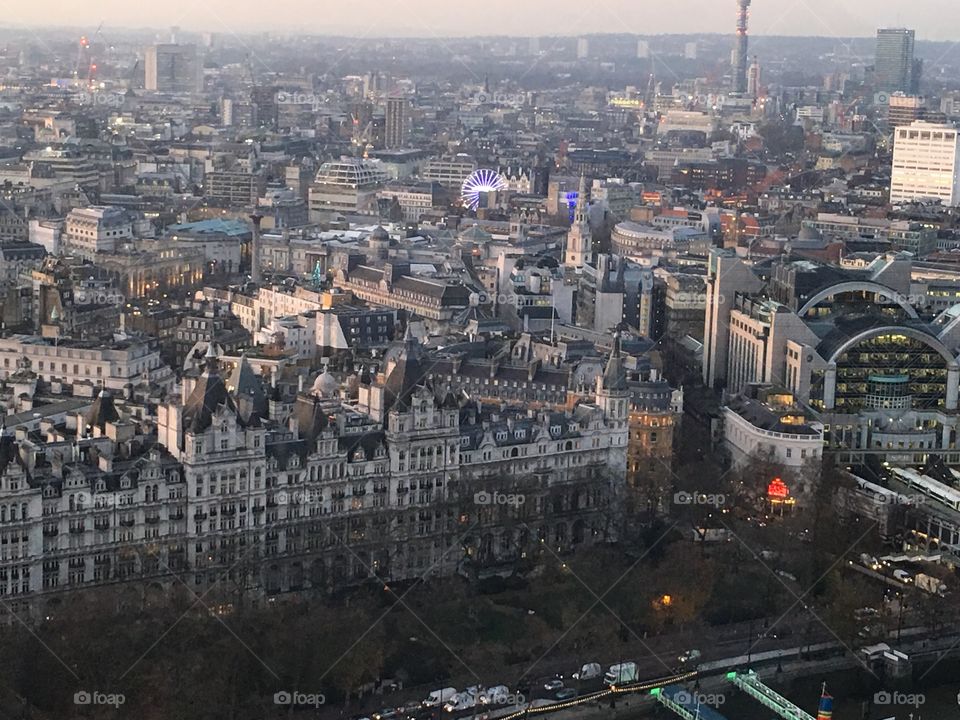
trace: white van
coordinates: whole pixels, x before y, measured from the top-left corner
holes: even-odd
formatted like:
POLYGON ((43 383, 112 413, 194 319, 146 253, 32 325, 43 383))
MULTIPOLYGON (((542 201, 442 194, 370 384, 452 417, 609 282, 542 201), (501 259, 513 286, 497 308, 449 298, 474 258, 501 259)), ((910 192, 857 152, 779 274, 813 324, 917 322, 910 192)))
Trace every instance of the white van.
POLYGON ((432 691, 422 703, 424 707, 436 707, 446 703, 454 697, 457 693, 456 688, 450 687, 432 691))
POLYGON ((601 677, 603 673, 600 663, 587 663, 582 666, 580 670, 572 675, 573 679, 582 681, 589 680, 601 677))

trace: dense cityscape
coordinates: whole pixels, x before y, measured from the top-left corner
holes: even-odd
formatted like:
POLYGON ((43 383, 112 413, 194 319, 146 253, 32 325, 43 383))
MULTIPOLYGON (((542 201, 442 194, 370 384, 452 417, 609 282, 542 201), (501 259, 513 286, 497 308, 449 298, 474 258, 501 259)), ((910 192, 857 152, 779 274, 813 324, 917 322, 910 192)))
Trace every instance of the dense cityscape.
MULTIPOLYGON (((774 0, 724 0, 730 27, 680 35, 611 24, 606 32, 550 34, 539 28, 430 33, 237 32, 170 13, 170 28, 135 29, 86 4, 87 25, 0 27, 0 718, 432 720, 643 720, 948 720, 960 714, 960 45, 912 27, 910 6, 889 17, 860 7, 871 36, 825 36, 826 29, 754 33, 750 14, 774 0)), ((944 29, 960 18, 953 7, 942 12, 944 29)))

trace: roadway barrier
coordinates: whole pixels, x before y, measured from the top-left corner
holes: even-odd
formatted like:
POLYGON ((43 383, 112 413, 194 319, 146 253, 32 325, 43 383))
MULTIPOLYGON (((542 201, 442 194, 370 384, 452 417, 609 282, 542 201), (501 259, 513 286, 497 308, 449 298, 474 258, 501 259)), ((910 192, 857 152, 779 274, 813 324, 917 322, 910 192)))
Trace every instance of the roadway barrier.
POLYGON ((546 714, 607 698, 634 693, 645 693, 656 688, 694 679, 699 674, 693 671, 672 676, 649 681, 644 681, 616 686, 612 686, 606 689, 589 693, 567 701, 562 701, 534 707, 529 703, 524 709, 505 715, 478 715, 478 720, 511 720, 532 715, 546 714))

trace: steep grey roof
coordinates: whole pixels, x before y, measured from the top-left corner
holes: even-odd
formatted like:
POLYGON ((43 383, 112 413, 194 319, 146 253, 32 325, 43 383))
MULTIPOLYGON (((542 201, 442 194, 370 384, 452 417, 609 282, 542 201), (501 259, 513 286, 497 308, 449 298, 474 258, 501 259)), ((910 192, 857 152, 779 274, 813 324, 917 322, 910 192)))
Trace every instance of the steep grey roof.
POLYGON ((227 390, 235 396, 242 420, 246 423, 251 422, 251 418, 255 415, 260 418, 265 418, 268 414, 268 402, 261 380, 253 370, 244 353, 241 357, 240 361, 232 373, 227 383, 227 390))
POLYGON ((297 420, 300 436, 312 444, 320 434, 329 424, 329 418, 320 401, 317 397, 305 395, 298 395, 293 410, 293 416, 297 420))
POLYGON ((87 427, 99 427, 102 431, 106 424, 115 422, 121 418, 114 404, 112 396, 106 389, 102 389, 95 401, 85 416, 84 421, 87 427))
POLYGON ((603 376, 602 385, 603 389, 613 391, 624 391, 628 390, 627 383, 626 373, 622 363, 620 336, 617 332, 614 341, 614 347, 604 372, 603 376))
POLYGON ((338 437, 338 448, 340 452, 347 452, 347 462, 355 462, 355 453, 360 449, 364 460, 371 460, 375 458, 378 448, 385 448, 385 433, 380 431, 357 434, 346 435, 338 437))
POLYGON ((407 335, 405 339, 396 363, 385 382, 385 407, 404 411, 410 408, 410 398, 417 389, 423 385, 431 369, 432 363, 424 358, 420 344, 410 333, 410 323, 408 323, 407 335))
POLYGON ((226 385, 220 373, 217 358, 208 353, 207 364, 194 389, 184 406, 183 413, 184 428, 194 433, 203 432, 211 426, 213 416, 222 406, 237 413, 236 403, 230 395, 226 385))
POLYGON ((265 450, 267 458, 276 460, 279 468, 286 469, 291 467, 291 459, 298 456, 301 460, 308 455, 308 449, 306 443, 302 440, 292 439, 267 443, 265 450))
POLYGON ((631 406, 639 410, 650 412, 662 412, 670 409, 672 400, 672 389, 666 381, 647 381, 631 385, 632 396, 631 401, 631 406))

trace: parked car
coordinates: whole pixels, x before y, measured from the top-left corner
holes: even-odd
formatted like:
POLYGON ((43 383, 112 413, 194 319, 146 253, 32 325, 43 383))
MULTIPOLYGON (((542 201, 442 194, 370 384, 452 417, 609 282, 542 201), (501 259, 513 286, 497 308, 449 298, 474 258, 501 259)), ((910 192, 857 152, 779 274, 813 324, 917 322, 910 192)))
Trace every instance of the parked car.
POLYGON ((911 583, 913 579, 912 575, 908 572, 904 570, 900 569, 895 569, 893 572, 893 577, 901 582, 906 584, 911 583))
POLYGON ((544 690, 549 691, 555 691, 563 688, 564 684, 563 680, 559 678, 555 678, 544 683, 544 690))
POLYGON ((556 692, 555 698, 559 701, 563 701, 573 699, 577 697, 578 691, 574 688, 563 688, 556 692))

